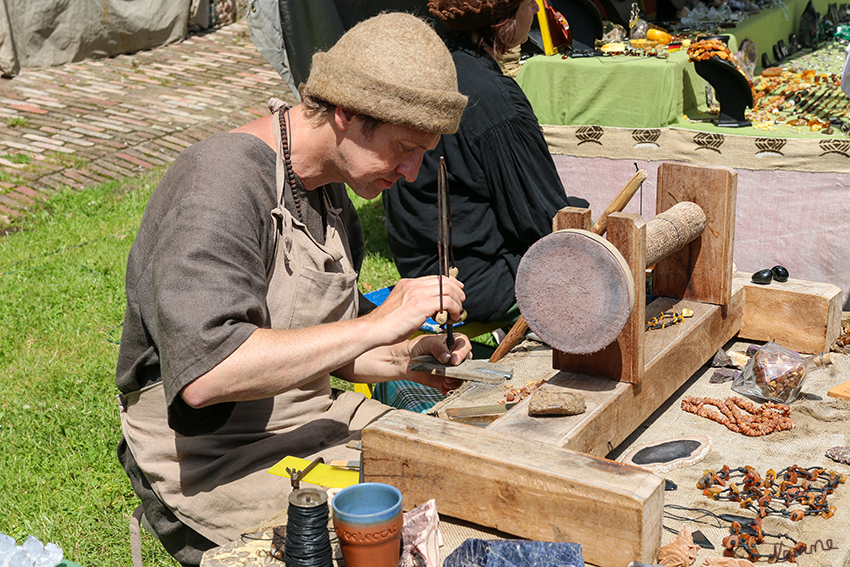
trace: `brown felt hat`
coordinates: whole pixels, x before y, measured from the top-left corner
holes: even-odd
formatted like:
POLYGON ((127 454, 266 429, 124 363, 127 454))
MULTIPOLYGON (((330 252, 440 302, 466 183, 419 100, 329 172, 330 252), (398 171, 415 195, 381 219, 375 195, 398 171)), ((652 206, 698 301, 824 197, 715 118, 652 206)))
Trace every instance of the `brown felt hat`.
POLYGON ((314 55, 310 75, 301 88, 302 93, 356 113, 370 116, 384 122, 406 125, 430 133, 449 134, 457 131, 468 98, 458 92, 456 69, 448 49, 433 29, 421 19, 407 13, 383 13, 358 24, 345 33, 331 49, 314 55))
POLYGON ((473 31, 499 22, 515 14, 524 0, 429 0, 430 12, 439 18, 449 30, 457 32, 473 31))

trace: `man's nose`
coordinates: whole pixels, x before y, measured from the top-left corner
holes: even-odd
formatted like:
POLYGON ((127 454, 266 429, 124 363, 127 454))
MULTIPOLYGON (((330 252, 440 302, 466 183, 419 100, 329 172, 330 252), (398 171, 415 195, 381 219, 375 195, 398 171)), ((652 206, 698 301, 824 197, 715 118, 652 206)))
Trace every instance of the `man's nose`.
POLYGON ((417 149, 404 158, 396 169, 397 172, 403 176, 406 181, 412 182, 417 178, 419 169, 421 165, 424 155, 424 150, 417 149))

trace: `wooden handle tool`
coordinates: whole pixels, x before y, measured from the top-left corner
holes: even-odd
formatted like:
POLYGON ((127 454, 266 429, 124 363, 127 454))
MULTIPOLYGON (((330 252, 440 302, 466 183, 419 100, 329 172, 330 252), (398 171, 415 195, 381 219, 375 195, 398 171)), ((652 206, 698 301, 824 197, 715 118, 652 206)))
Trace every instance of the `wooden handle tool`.
POLYGON ((647 172, 644 170, 638 170, 627 184, 618 194, 591 228, 591 232, 601 236, 606 232, 608 217, 612 212, 621 212, 634 196, 640 186, 647 177, 647 172))
MULTIPOLYGON (((639 169, 630 180, 618 194, 596 222, 591 226, 591 232, 601 236, 606 232, 608 216, 614 212, 621 212, 634 196, 640 186, 647 177, 646 171, 639 169)), ((515 346, 528 330, 528 325, 521 314, 516 322, 491 356, 489 362, 493 363, 497 362, 515 346)))

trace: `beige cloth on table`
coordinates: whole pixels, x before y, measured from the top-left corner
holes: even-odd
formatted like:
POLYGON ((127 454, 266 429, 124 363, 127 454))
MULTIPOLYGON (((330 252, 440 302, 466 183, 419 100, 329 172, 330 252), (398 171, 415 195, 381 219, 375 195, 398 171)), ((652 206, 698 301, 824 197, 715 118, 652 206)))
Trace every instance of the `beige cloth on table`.
MULTIPOLYGON (((850 477, 850 465, 835 462, 824 455, 829 447, 850 445, 850 403, 827 396, 828 390, 850 380, 850 355, 836 353, 836 364, 810 372, 805 378, 800 398, 791 404, 795 428, 761 437, 749 437, 730 431, 723 425, 680 410, 683 396, 722 398, 739 395, 731 390, 731 382, 713 384, 709 381, 715 370, 706 364, 607 458, 618 459, 636 445, 698 435, 707 435, 711 440, 711 449, 702 462, 660 474, 677 485, 678 489, 665 492, 665 508, 662 544, 668 543, 685 523, 694 531, 699 530, 713 543, 715 550, 701 549, 694 564, 699 567, 708 556, 722 556, 722 541, 729 533, 729 524, 718 523, 699 509, 717 514, 754 515, 733 502, 709 500, 695 485, 706 469, 718 470, 725 464, 732 468, 751 465, 762 475, 771 468, 778 472, 788 466, 796 464, 802 467, 819 466, 850 477), (674 505, 696 509, 692 511, 676 510, 674 505)), ((850 482, 838 487, 827 501, 838 510, 830 519, 810 515, 800 522, 792 522, 783 518, 766 518, 764 531, 773 534, 785 533, 816 548, 816 552, 802 555, 796 562, 801 567, 841 567, 850 564, 850 482)), ((559 372, 552 368, 552 349, 538 342, 525 340, 499 362, 514 368, 514 377, 503 386, 469 382, 432 409, 442 416, 447 409, 494 404, 504 400, 508 387, 518 390, 531 382, 548 379, 559 372)), ((744 352, 750 343, 733 339, 724 349, 744 352)), ((769 537, 761 547, 762 553, 769 553, 778 539, 769 537)))
MULTIPOLYGON (((700 530, 715 546, 714 550, 700 549, 695 565, 701 565, 706 557, 723 555, 722 539, 729 535, 729 526, 707 517, 699 518, 701 512, 676 510, 672 506, 709 510, 716 514, 733 514, 750 517, 755 515, 734 502, 710 500, 695 485, 705 470, 719 470, 724 464, 732 468, 751 465, 762 477, 770 468, 777 472, 794 464, 806 468, 816 466, 850 477, 850 465, 836 462, 825 456, 825 451, 834 446, 850 446, 850 402, 828 397, 828 390, 850 379, 850 356, 836 353, 836 364, 809 372, 804 379, 800 397, 790 404, 796 428, 759 437, 748 437, 731 431, 721 424, 680 410, 683 396, 722 398, 739 395, 731 390, 731 382, 720 384, 709 383, 715 369, 704 367, 623 444, 623 455, 634 445, 696 435, 707 435, 711 440, 711 450, 703 461, 692 466, 672 470, 661 475, 677 484, 677 490, 665 492, 665 507, 663 543, 668 543, 685 523, 693 530, 700 530)), ((829 505, 838 508, 833 517, 807 516, 800 522, 770 516, 764 519, 764 533, 777 534, 783 533, 817 548, 814 552, 802 555, 796 560, 799 567, 841 567, 850 564, 850 482, 839 486, 828 498, 829 505)), ((745 352, 749 342, 734 341, 726 345, 727 350, 745 352)), ((770 553, 778 538, 767 538, 760 548, 762 553, 770 553)), ((785 508, 774 499, 774 508, 785 508)), ((790 541, 784 540, 786 549, 790 541)))

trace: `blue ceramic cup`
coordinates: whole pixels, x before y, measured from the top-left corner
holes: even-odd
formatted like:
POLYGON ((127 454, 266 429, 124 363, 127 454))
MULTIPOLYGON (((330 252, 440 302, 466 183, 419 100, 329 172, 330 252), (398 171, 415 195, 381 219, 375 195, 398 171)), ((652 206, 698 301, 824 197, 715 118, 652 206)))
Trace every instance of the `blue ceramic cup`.
POLYGON ((401 545, 401 536, 403 521, 402 496, 399 490, 392 486, 380 483, 363 483, 348 487, 334 495, 331 503, 333 522, 347 567, 398 567, 401 545))

